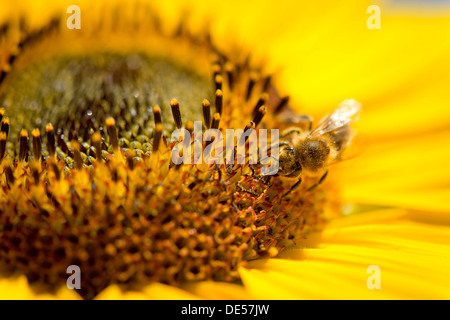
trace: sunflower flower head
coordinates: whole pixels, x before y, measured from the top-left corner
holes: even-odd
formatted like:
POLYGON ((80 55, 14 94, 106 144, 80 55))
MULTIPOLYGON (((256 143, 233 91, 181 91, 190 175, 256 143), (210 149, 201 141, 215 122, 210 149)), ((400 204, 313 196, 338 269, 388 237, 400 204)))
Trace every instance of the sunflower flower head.
MULTIPOLYGON (((212 39, 206 27, 193 34, 183 21, 170 33, 165 32, 160 19, 148 5, 138 4, 131 13, 120 14, 124 8, 115 6, 101 16, 91 15, 81 30, 73 32, 66 30, 65 20, 58 16, 38 28, 27 25, 24 19, 10 20, 1 27, 0 37, 5 44, 0 54, 0 122, 0 263, 5 272, 18 272, 42 290, 53 291, 66 284, 68 265, 78 265, 82 271, 80 295, 90 299, 112 284, 120 285, 126 290, 136 289, 149 283, 159 282, 177 286, 187 282, 209 280, 239 283, 238 269, 251 260, 276 256, 285 248, 322 229, 329 212, 336 208, 335 190, 329 185, 307 189, 317 180, 306 177, 300 187, 290 192, 292 183, 278 178, 270 179, 261 175, 261 166, 245 164, 174 164, 171 159, 172 151, 181 141, 170 139, 170 133, 178 127, 192 133, 194 121, 203 120, 204 128, 228 129, 283 128, 278 116, 288 106, 288 97, 280 97, 263 65, 255 64, 244 50, 222 50, 212 39)), ((210 144, 205 141, 202 151, 210 144)))

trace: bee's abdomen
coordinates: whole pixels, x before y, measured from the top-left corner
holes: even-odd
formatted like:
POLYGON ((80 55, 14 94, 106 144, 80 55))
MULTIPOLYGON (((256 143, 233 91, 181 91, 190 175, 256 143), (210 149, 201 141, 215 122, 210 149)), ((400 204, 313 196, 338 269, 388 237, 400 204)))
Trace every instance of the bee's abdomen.
POLYGON ((308 139, 301 145, 298 151, 299 152, 302 166, 307 170, 316 171, 324 167, 330 153, 330 149, 327 142, 321 139, 317 140, 310 140, 308 139))

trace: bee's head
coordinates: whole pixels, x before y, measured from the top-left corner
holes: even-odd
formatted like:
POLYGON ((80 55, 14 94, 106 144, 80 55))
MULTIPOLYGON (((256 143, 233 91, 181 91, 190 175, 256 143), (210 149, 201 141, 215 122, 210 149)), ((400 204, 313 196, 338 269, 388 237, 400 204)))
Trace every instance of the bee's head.
POLYGON ((311 139, 307 139, 302 145, 300 149, 300 153, 299 158, 300 156, 301 165, 306 169, 311 171, 315 171, 325 166, 327 160, 330 153, 330 148, 328 144, 325 140, 321 139, 315 140, 311 139))
POLYGON ((294 147, 288 147, 284 148, 280 151, 279 160, 279 164, 278 175, 283 176, 294 177, 298 176, 301 172, 302 168, 298 160, 297 152, 294 147))

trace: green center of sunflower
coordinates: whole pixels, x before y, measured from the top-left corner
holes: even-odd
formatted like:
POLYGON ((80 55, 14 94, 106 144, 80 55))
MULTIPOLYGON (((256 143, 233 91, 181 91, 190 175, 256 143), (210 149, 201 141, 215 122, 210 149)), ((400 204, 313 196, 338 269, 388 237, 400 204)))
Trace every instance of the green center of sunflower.
POLYGON ((11 134, 17 139, 21 128, 44 128, 47 123, 51 123, 71 139, 73 135, 80 135, 86 140, 91 129, 97 130, 104 125, 106 118, 110 116, 116 119, 118 128, 125 138, 132 139, 143 134, 150 137, 154 128, 152 107, 159 104, 162 108, 162 119, 166 122, 166 130, 172 130, 174 126, 168 102, 175 97, 179 100, 185 114, 190 116, 194 120, 202 120, 200 102, 206 98, 210 99, 213 90, 210 82, 189 70, 166 59, 139 54, 124 55, 113 53, 98 53, 85 56, 62 56, 34 63, 17 72, 8 74, 7 83, 0 95, 0 104, 13 112, 14 121, 11 134))
POLYGON ((203 119, 206 127, 232 128, 237 123, 251 127, 260 124, 269 127, 277 124, 275 116, 266 110, 277 112, 287 103, 278 97, 270 84, 269 77, 256 76, 247 60, 243 62, 234 61, 211 47, 216 58, 211 69, 213 82, 184 67, 170 59, 152 57, 143 53, 128 54, 108 52, 80 55, 60 55, 11 70, 1 85, 0 96, 2 125, 0 135, 0 265, 2 270, 24 273, 30 282, 50 292, 67 283, 67 267, 75 265, 81 269, 81 288, 77 291, 85 298, 93 298, 110 284, 120 284, 126 289, 135 289, 155 281, 177 286, 189 281, 209 280, 239 282, 238 270, 249 260, 276 256, 279 251, 301 239, 321 225, 326 198, 321 187, 306 193, 306 184, 292 192, 289 198, 281 199, 293 183, 276 178, 261 177, 259 166, 239 165, 173 165, 170 153, 175 144, 166 140, 174 126, 191 128, 184 119, 195 121, 203 119), (211 118, 210 104, 211 96, 217 113, 211 118), (27 130, 33 130, 30 138, 27 130))

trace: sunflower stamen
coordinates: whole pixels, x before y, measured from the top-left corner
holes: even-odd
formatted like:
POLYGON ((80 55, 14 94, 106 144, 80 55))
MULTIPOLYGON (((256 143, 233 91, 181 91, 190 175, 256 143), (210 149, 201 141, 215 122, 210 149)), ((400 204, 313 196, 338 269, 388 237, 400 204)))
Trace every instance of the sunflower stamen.
POLYGON ((223 94, 222 90, 218 89, 217 91, 216 89, 215 100, 215 105, 216 113, 219 113, 222 117, 223 111, 223 94))
POLYGON ((74 140, 71 142, 71 146, 73 151, 75 163, 76 169, 81 170, 83 166, 83 162, 80 151, 80 145, 78 141, 74 140))
POLYGON ((220 122, 221 118, 220 114, 219 113, 215 113, 213 116, 213 118, 211 126, 212 129, 218 129, 219 127, 220 122))
POLYGON ((156 153, 159 149, 160 144, 164 127, 163 128, 163 124, 159 123, 157 123, 155 127, 155 132, 153 140, 153 153, 156 153))
POLYGON ((39 185, 40 179, 40 174, 39 169, 40 167, 39 162, 35 161, 33 161, 30 165, 31 174, 33 178, 35 185, 39 185))
POLYGON ((92 134, 91 139, 91 143, 95 149, 96 158, 97 162, 101 163, 103 161, 101 143, 101 134, 98 132, 96 132, 92 134))
POLYGON ((2 120, 1 125, 1 132, 4 132, 8 137, 10 125, 10 121, 8 117, 6 117, 2 120))
POLYGON ((56 180, 60 180, 61 178, 61 173, 59 168, 54 157, 52 157, 48 159, 50 166, 51 167, 54 174, 56 180))
POLYGON ((279 113, 288 105, 290 97, 288 96, 284 96, 286 97, 281 98, 274 110, 275 115, 276 114, 279 113))
POLYGON ((7 137, 5 132, 0 132, 0 164, 3 159, 5 155, 6 149, 6 143, 7 137))
POLYGON ((125 153, 127 162, 127 164, 130 170, 133 170, 134 168, 134 161, 135 153, 132 149, 128 149, 125 153))
POLYGON ((70 150, 69 149, 65 141, 65 137, 61 129, 58 129, 56 134, 57 142, 58 145, 62 151, 64 153, 68 154, 70 150))
POLYGON ((264 105, 260 107, 253 120, 255 127, 257 127, 263 118, 267 111, 265 106, 264 105))
POLYGON ((267 103, 269 97, 267 93, 262 93, 252 112, 252 113, 254 117, 259 110, 260 108, 261 107, 267 103))
POLYGON ((230 90, 233 90, 234 80, 234 69, 235 69, 234 65, 230 62, 229 61, 225 63, 225 69, 227 76, 228 82, 228 86, 230 90))
POLYGON ((217 90, 222 90, 223 82, 223 76, 221 74, 217 74, 217 76, 216 74, 214 78, 215 84, 216 91, 217 90))
POLYGON ((26 161, 26 159, 28 155, 28 147, 29 149, 28 140, 28 133, 26 130, 22 129, 20 133, 19 150, 19 161, 26 161))
POLYGON ((251 130, 254 130, 256 127, 254 122, 252 121, 250 121, 245 127, 243 131, 243 135, 242 135, 240 140, 238 141, 238 145, 244 145, 247 141, 248 140, 250 135, 247 133, 251 130))
POLYGON ((221 75, 222 69, 220 64, 218 63, 214 63, 212 66, 212 75, 213 75, 212 79, 215 84, 217 80, 216 80, 218 75, 221 75))
POLYGON ((188 132, 190 135, 191 136, 192 136, 194 129, 194 123, 191 121, 187 121, 185 127, 185 128, 188 132))
POLYGON ((107 131, 109 136, 110 142, 110 143, 112 146, 115 153, 120 152, 119 146, 119 142, 117 134, 116 123, 114 119, 115 118, 110 117, 106 119, 107 131))
POLYGON ((256 73, 252 73, 249 80, 246 95, 246 101, 249 101, 256 82, 258 77, 256 73))
POLYGON ((210 103, 209 101, 205 99, 202 103, 202 109, 204 124, 207 130, 208 129, 211 127, 211 118, 210 103))
POLYGON ((5 174, 8 186, 10 188, 14 185, 15 181, 14 173, 11 165, 9 164, 8 163, 5 167, 5 174))
POLYGON ((173 118, 175 122, 177 128, 180 129, 182 128, 182 120, 181 116, 179 103, 176 99, 172 99, 170 102, 173 118))
POLYGON ((39 129, 35 129, 33 130, 32 131, 32 140, 33 152, 34 160, 38 162, 40 161, 41 157, 41 152, 42 148, 41 143, 41 135, 39 129))
POLYGON ((153 110, 155 126, 162 123, 161 108, 157 105, 155 106, 154 106, 153 110))
POLYGON ((46 127, 47 147, 48 152, 50 157, 55 157, 56 151, 56 145, 54 129, 52 125, 53 124, 47 124, 46 127))
POLYGON ((271 85, 272 77, 273 76, 269 75, 267 76, 266 76, 264 80, 263 85, 262 91, 265 92, 269 92, 270 87, 271 85))

